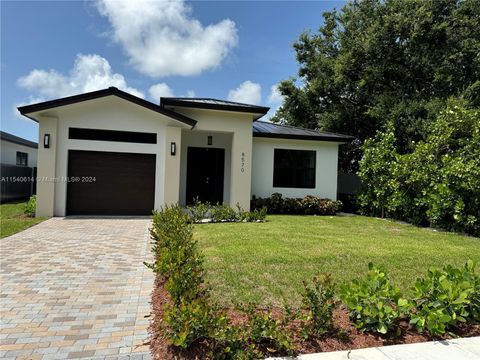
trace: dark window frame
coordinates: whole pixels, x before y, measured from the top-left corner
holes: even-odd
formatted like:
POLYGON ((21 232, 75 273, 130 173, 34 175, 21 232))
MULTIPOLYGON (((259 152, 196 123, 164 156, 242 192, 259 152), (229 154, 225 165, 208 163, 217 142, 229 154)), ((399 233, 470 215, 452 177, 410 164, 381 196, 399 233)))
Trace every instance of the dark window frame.
POLYGON ((69 127, 69 139, 81 140, 98 141, 123 142, 132 143, 157 144, 157 133, 136 132, 113 130, 97 129, 85 128, 81 128, 69 127))
POLYGON ((290 149, 274 148, 273 171, 273 188, 287 188, 310 189, 316 188, 316 150, 304 150, 290 149), (311 165, 307 166, 309 162, 311 165))
POLYGON ((19 151, 16 151, 16 165, 19 166, 28 166, 28 153, 19 151))

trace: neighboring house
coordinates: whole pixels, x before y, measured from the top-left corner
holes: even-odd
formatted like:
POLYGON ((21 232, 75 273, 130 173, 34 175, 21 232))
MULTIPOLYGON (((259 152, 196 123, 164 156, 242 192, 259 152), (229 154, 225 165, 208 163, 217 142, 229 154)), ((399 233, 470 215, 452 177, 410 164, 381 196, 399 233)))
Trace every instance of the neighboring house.
POLYGON ((3 164, 23 166, 33 167, 37 167, 37 152, 38 144, 36 143, 11 134, 1 131, 0 132, 0 143, 1 163, 3 164))
POLYGON ((309 194, 332 199, 336 199, 338 145, 350 141, 350 137, 337 134, 319 132, 258 121, 270 108, 212 99, 186 98, 161 98, 159 106, 112 87, 106 89, 31 105, 19 107, 21 113, 39 123, 39 146, 37 198, 37 216, 59 216, 79 214, 94 215, 131 215, 148 214, 166 204, 188 205, 196 198, 202 201, 223 202, 249 209, 252 195, 265 197, 275 192, 297 197, 309 194))

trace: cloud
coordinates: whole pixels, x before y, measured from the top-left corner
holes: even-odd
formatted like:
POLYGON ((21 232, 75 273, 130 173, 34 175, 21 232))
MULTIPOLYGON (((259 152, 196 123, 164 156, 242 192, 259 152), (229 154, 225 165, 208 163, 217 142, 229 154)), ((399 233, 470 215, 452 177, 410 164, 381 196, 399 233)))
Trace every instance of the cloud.
POLYGON ((20 119, 23 120, 28 120, 30 123, 30 119, 29 119, 24 116, 18 111, 17 107, 20 107, 26 105, 38 103, 46 101, 46 99, 42 97, 38 97, 30 96, 28 98, 23 101, 19 102, 18 102, 13 105, 12 112, 15 117, 20 119))
POLYGON ((205 27, 197 20, 191 17, 192 9, 183 1, 133 0, 97 0, 96 7, 101 15, 107 17, 112 28, 110 35, 113 41, 120 44, 128 56, 131 64, 140 72, 154 78, 172 75, 190 76, 218 66, 238 42, 236 25, 231 19, 225 19, 215 24, 211 24, 205 27))
POLYGON ((173 90, 165 83, 157 83, 159 84, 152 85, 149 89, 149 93, 152 99, 159 101, 160 97, 172 97, 173 95, 173 90))
POLYGON ((194 98, 196 94, 195 95, 195 91, 191 90, 188 90, 186 94, 186 97, 189 98, 194 98))
POLYGON ((252 104, 256 104, 254 105, 260 104, 261 100, 261 88, 260 84, 252 82, 248 80, 244 82, 237 88, 229 91, 228 96, 228 100, 238 102, 252 104))
POLYGON ((277 104, 282 103, 284 98, 283 96, 278 89, 278 85, 280 84, 275 84, 271 86, 271 90, 269 95, 268 98, 268 102, 271 104, 277 104))
POLYGON ((76 58, 73 66, 68 75, 64 75, 54 70, 44 70, 34 69, 29 74, 18 79, 17 82, 18 86, 36 93, 36 97, 48 99, 63 97, 75 94, 97 90, 113 86, 132 94, 143 98, 144 94, 140 91, 127 85, 124 76, 118 73, 113 73, 109 62, 104 58, 95 54, 87 55, 79 54, 76 58))

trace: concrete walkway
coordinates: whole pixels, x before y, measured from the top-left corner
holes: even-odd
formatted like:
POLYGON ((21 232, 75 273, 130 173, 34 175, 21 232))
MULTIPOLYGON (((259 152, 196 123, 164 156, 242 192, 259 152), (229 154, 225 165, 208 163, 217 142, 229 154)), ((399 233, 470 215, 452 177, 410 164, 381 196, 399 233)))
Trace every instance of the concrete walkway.
MULTIPOLYGON (((359 349, 350 351, 342 351, 303 355, 297 357, 296 359, 303 360, 480 360, 480 337, 464 338, 442 341, 437 341, 421 343, 401 345, 396 345, 372 348, 359 349)), ((287 360, 292 358, 270 358, 270 360, 277 359, 287 360)))
POLYGON ((153 273, 143 265, 143 261, 150 259, 148 228, 151 221, 147 218, 94 218, 69 217, 50 219, 24 231, 0 240, 1 260, 1 330, 0 359, 30 359, 105 358, 140 359, 150 358, 148 345, 142 345, 148 337, 147 329, 149 324, 150 296, 153 286, 153 273))

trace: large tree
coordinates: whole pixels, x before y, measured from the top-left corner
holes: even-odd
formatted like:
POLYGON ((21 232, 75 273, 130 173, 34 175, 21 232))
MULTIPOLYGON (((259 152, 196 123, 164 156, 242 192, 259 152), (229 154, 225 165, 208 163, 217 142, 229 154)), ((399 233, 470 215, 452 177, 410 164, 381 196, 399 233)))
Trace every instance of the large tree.
MULTIPOLYGON (((424 139, 425 128, 445 105, 447 97, 466 94, 478 100, 480 72, 480 2, 476 0, 367 0, 348 3, 341 10, 323 13, 324 22, 317 33, 304 32, 294 45, 299 66, 298 77, 281 82, 279 89, 285 100, 272 120, 293 125, 339 132, 356 136, 360 142, 375 135, 377 130, 384 130, 387 123, 393 123, 399 153, 411 152, 411 143, 424 139)), ((359 156, 355 146, 349 146, 347 157, 354 158, 359 156)), ((341 167, 355 169, 355 162, 344 161, 341 167)))

